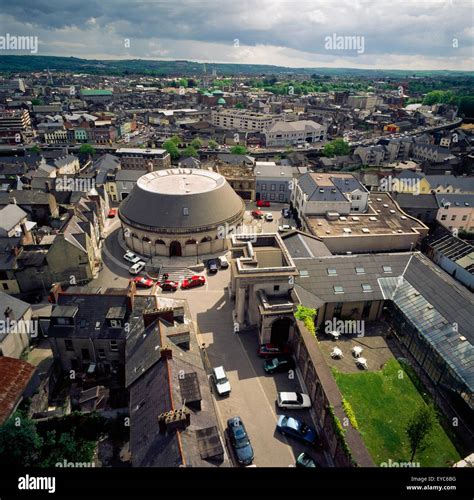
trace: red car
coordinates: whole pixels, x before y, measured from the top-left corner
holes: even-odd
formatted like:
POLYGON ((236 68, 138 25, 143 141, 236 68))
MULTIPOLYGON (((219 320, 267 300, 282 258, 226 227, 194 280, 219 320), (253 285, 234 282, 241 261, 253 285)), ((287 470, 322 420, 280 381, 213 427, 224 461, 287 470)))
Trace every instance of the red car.
POLYGON ((196 275, 188 279, 184 279, 181 284, 181 288, 184 289, 192 288, 200 286, 203 286, 206 282, 206 280, 204 276, 196 275))
POLYGON ((164 291, 175 291, 177 290, 179 285, 177 282, 171 280, 167 280, 157 284, 164 291))
POLYGON ((109 210, 107 217, 109 218, 113 218, 115 217, 117 213, 117 209, 113 208, 109 210))
POLYGON ((272 344, 269 343, 265 344, 261 344, 258 349, 258 356, 263 358, 267 358, 279 356, 284 355, 290 355, 291 351, 288 345, 280 346, 282 347, 272 344))
POLYGON ((257 207, 270 207, 270 202, 266 200, 260 200, 256 202, 257 207))
POLYGON ((142 277, 136 276, 138 277, 134 277, 131 281, 133 281, 136 285, 138 287, 149 288, 153 286, 154 282, 153 280, 148 278, 142 277))
POLYGON ((262 218, 264 214, 261 210, 253 210, 251 213, 253 217, 258 218, 262 218))

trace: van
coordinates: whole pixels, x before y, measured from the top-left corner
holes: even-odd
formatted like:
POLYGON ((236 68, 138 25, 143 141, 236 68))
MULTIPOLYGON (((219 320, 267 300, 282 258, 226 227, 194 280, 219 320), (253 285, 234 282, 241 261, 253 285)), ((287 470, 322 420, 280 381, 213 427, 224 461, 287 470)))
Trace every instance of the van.
POLYGON ((130 266, 129 270, 130 274, 138 275, 143 269, 145 266, 145 262, 141 261, 140 261, 130 266))
POLYGON ((220 256, 218 259, 220 267, 223 269, 225 269, 229 267, 229 263, 226 257, 224 256, 220 256))
POLYGON ((220 396, 225 396, 230 394, 231 388, 230 384, 223 366, 219 366, 212 369, 211 377, 216 388, 217 392, 220 396))

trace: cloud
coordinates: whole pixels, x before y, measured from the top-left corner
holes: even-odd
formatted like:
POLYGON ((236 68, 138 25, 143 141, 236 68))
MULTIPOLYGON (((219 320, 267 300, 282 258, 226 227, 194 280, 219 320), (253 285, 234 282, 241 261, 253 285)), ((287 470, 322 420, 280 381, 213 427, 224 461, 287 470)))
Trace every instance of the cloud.
POLYGON ((324 0, 241 0, 237 2, 221 2, 210 0, 104 0, 100 3, 90 0, 73 1, 55 0, 17 0, 3 6, 2 23, 11 34, 36 35, 40 40, 39 54, 113 59, 130 57, 180 59, 221 62, 239 62, 311 67, 320 66, 343 67, 438 69, 455 69, 472 70, 472 48, 474 41, 471 0, 424 0, 415 2, 400 0, 339 0, 335 3, 324 0), (326 51, 324 39, 334 34, 340 36, 364 36, 364 51, 361 55, 352 50, 326 51), (130 39, 130 49, 125 46, 124 39, 130 39), (453 37, 459 40, 456 48, 453 37))

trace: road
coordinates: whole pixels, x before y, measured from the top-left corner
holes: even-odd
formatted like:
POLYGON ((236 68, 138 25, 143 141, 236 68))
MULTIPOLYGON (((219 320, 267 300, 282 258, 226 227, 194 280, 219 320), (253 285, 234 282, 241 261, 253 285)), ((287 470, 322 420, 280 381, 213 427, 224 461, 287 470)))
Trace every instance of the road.
MULTIPOLYGON (((200 344, 205 344, 207 357, 211 366, 223 365, 229 378, 232 389, 230 396, 222 398, 215 395, 217 411, 222 427, 226 427, 227 419, 239 415, 245 424, 255 452, 255 465, 263 467, 286 467, 294 465, 296 456, 303 451, 308 451, 305 446, 276 433, 275 428, 278 414, 293 414, 311 425, 311 419, 308 410, 277 410, 276 401, 278 391, 302 391, 297 376, 293 373, 283 373, 270 376, 265 374, 263 367, 263 360, 256 355, 258 340, 256 331, 234 332, 232 309, 233 305, 229 297, 230 270, 226 269, 210 276, 206 273, 207 282, 204 288, 177 291, 171 296, 181 299, 186 299, 197 328, 200 344)), ((104 242, 103 253, 104 266, 97 279, 90 282, 89 286, 112 287, 121 287, 126 286, 130 277, 127 266, 122 258, 123 250, 118 243, 115 233, 119 226, 118 220, 108 221, 108 232, 113 235, 104 242)), ((271 222, 262 221, 262 231, 274 231, 279 223, 280 213, 280 206, 276 205, 270 209, 263 209, 273 213, 275 221, 271 222)), ((324 458, 318 452, 310 452, 320 463, 324 463, 324 458)), ((158 297, 162 292, 158 289, 158 297)))

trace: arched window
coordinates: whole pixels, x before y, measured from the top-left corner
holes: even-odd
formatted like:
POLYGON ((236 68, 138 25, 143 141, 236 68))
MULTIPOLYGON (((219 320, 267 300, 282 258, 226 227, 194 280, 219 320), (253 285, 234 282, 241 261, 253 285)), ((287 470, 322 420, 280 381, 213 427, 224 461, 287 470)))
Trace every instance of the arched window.
POLYGON ((142 241, 146 243, 151 243, 151 240, 145 235, 144 237, 143 235, 142 241))
POLYGON ((201 241, 202 243, 211 241, 211 237, 209 236, 205 236, 207 237, 203 237, 201 241))
POLYGON ((197 243, 198 242, 194 239, 188 239, 185 244, 188 245, 192 245, 197 243))
POLYGON ((155 242, 155 244, 160 245, 165 245, 165 242, 163 240, 159 239, 158 238, 155 242))

